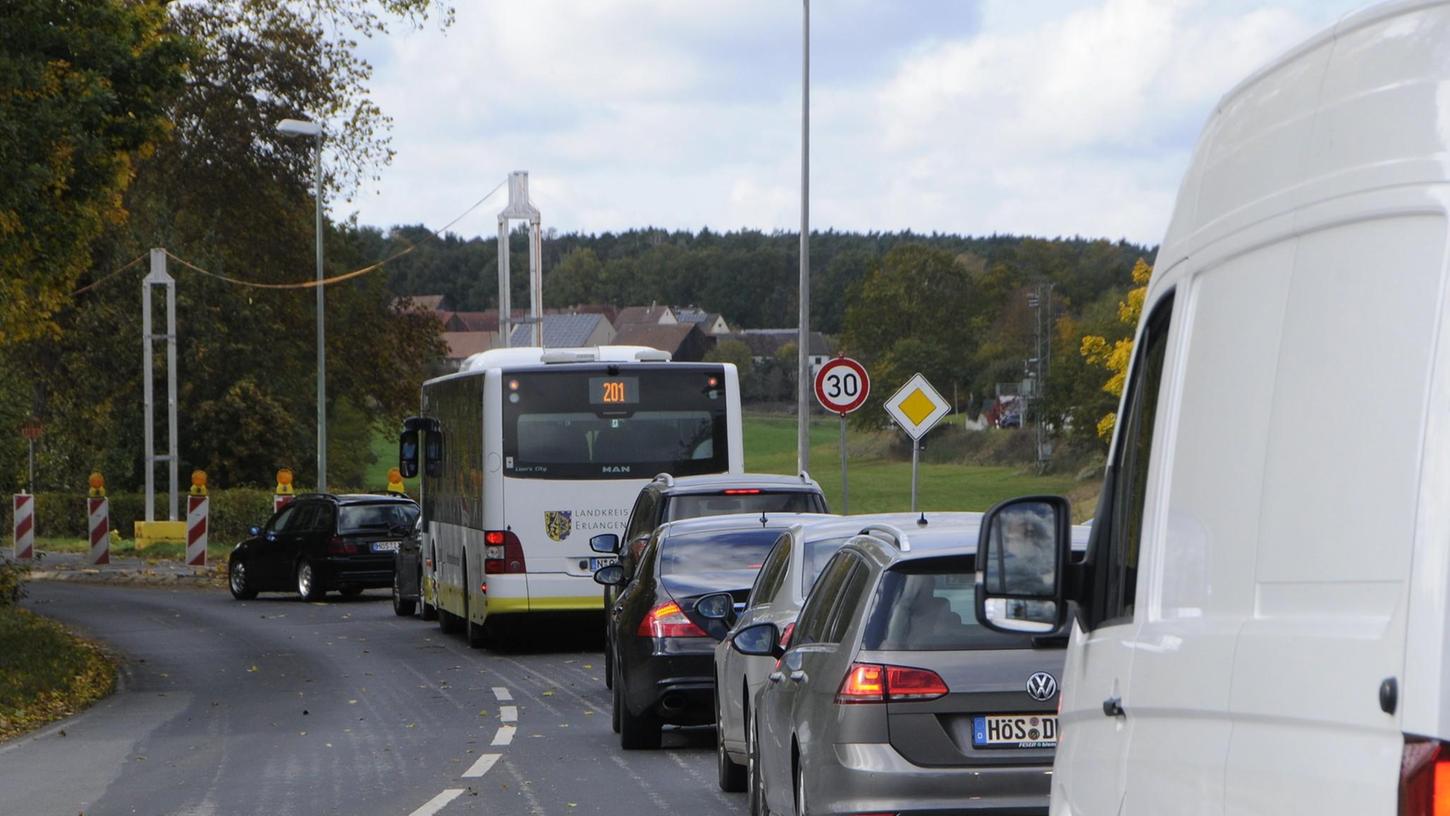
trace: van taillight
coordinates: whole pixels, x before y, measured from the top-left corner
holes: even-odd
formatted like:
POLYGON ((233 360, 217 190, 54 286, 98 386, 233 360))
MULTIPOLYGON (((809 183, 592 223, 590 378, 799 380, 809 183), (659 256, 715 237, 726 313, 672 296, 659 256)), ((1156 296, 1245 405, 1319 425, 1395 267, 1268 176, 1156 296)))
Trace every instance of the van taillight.
POLYGON ((669 601, 657 605, 648 612, 637 628, 637 635, 643 637, 708 637, 707 633, 686 617, 678 603, 669 601))
POLYGON ((525 558, 519 538, 511 531, 486 531, 484 535, 485 547, 484 574, 521 574, 527 571, 525 558))
POLYGON ((355 543, 348 541, 342 537, 337 535, 333 535, 328 539, 327 553, 334 556, 341 555, 354 555, 359 552, 359 548, 355 543))
POLYGON ((1450 745, 1436 741, 1407 737, 1403 748, 1399 792, 1399 816, 1450 816, 1450 745))
POLYGON ((949 693, 949 688, 937 673, 925 669, 888 665, 853 663, 842 683, 836 697, 837 703, 865 703, 921 701, 934 699, 949 693))

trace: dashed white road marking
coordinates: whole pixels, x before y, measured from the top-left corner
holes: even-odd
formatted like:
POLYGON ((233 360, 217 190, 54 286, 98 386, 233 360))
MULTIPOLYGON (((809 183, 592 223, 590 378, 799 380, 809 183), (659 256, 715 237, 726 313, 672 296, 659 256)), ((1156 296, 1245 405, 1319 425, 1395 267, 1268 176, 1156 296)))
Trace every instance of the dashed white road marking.
POLYGON ((518 716, 518 710, 516 706, 510 705, 500 706, 500 721, 504 723, 513 723, 517 722, 518 716))
POLYGON ((503 725, 499 727, 491 745, 496 746, 506 746, 512 743, 517 727, 510 725, 503 725))
POLYGON ((498 701, 503 702, 509 702, 513 700, 513 698, 509 689, 504 687, 493 687, 492 691, 498 701))
POLYGON ((465 789, 447 789, 442 792, 414 811, 409 816, 433 816, 439 812, 457 797, 465 793, 465 789))
POLYGON ((502 756, 499 754, 482 754, 478 759, 462 776, 465 778, 475 778, 480 777, 487 773, 502 756))

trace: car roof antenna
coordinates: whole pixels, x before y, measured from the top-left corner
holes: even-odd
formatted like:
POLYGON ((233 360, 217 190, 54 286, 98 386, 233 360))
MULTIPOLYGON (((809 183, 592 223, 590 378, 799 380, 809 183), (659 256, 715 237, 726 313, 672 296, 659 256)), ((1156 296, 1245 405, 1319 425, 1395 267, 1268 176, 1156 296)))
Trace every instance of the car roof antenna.
POLYGON ((762 510, 760 521, 763 527, 767 526, 768 520, 765 510, 762 510))
POLYGON ((923 510, 917 522, 918 526, 924 527, 928 525, 928 521, 923 510))

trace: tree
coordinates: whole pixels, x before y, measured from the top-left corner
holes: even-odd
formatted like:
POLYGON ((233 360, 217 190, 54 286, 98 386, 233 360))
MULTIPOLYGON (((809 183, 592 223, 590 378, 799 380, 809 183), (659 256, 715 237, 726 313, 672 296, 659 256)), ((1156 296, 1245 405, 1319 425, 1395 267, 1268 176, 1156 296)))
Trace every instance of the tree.
POLYGON ((866 365, 874 382, 868 408, 853 415, 862 423, 874 423, 880 420, 880 404, 913 374, 920 371, 939 389, 949 389, 952 383, 971 382, 975 373, 970 351, 977 346, 980 303, 976 299, 978 288, 968 265, 950 252, 921 245, 904 245, 888 252, 856 291, 846 311, 842 347, 866 365))
POLYGON ((730 363, 736 366, 742 394, 753 394, 756 387, 753 357, 750 347, 742 341, 734 339, 726 339, 721 341, 705 355, 705 361, 712 362, 730 363))
POLYGON ((181 82, 188 50, 182 38, 166 31, 166 4, 157 0, 17 0, 7 3, 0 31, 0 173, 0 348, 55 332, 54 319, 90 262, 93 245, 106 227, 125 219, 122 195, 134 177, 136 162, 150 153, 167 128, 165 103, 181 82))
MULTIPOLYGON (((1080 350, 1083 358, 1091 365, 1107 370, 1110 376, 1101 389, 1116 398, 1121 397, 1132 355, 1133 341, 1130 335, 1111 343, 1104 336, 1087 336, 1082 339, 1080 350)), ((1153 268, 1141 257, 1135 264, 1131 272, 1131 278, 1134 285, 1118 308, 1118 322, 1132 331, 1138 324, 1153 268)), ((1110 439, 1116 420, 1116 412, 1108 412, 1101 417, 1096 426, 1099 438, 1110 439)))

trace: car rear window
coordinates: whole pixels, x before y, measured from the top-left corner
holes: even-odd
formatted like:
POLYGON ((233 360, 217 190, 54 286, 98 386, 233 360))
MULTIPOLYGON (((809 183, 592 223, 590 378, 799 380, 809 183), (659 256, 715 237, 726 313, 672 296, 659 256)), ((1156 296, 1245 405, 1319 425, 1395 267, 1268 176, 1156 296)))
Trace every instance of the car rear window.
POLYGON ((772 546, 781 534, 782 530, 758 527, 754 529, 669 535, 662 543, 660 557, 661 575, 666 578, 687 576, 709 580, 712 585, 750 586, 772 546))
POLYGON ((411 531, 419 515, 419 509, 415 504, 392 503, 347 505, 341 506, 338 524, 338 534, 344 534, 373 531, 387 532, 394 531, 403 534, 411 531))
POLYGON ((670 498, 667 521, 741 513, 753 513, 822 512, 823 504, 816 494, 797 490, 772 492, 761 490, 757 492, 726 492, 676 495, 670 498))
POLYGON ((874 604, 864 632, 863 648, 882 651, 961 650, 1031 648, 1032 639, 1027 636, 998 633, 977 624, 975 609, 975 567, 971 555, 908 561, 883 573, 874 604))

